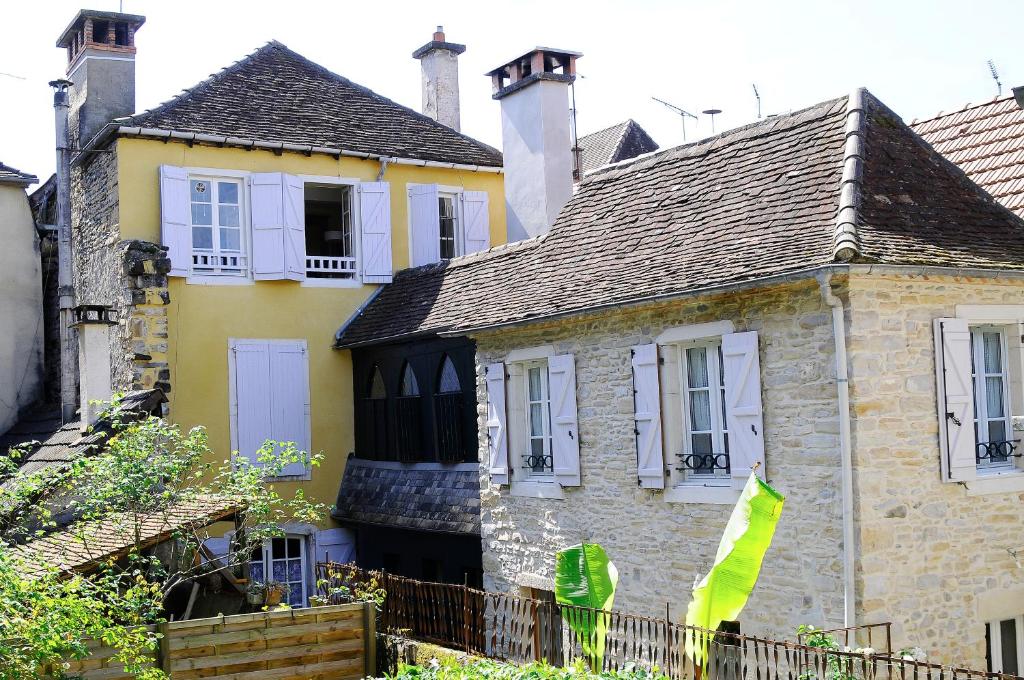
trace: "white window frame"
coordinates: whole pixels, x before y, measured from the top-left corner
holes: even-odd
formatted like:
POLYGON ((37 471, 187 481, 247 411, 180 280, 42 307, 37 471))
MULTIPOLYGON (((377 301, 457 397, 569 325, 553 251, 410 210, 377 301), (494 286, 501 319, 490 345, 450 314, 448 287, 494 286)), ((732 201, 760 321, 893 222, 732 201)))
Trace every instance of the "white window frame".
MULTIPOLYGON (((452 208, 453 230, 453 247, 454 253, 452 257, 459 257, 465 254, 465 239, 462 203, 460 199, 462 191, 448 191, 439 189, 438 196, 439 202, 442 199, 448 199, 451 203, 452 208)), ((441 212, 439 204, 439 235, 441 231, 440 226, 441 212)), ((452 259, 441 256, 441 260, 452 259)))
MULTIPOLYGON (((524 465, 524 456, 528 454, 530 437, 528 407, 528 367, 544 366, 546 378, 545 384, 550 385, 547 374, 548 358, 557 354, 552 344, 511 351, 505 359, 506 370, 508 374, 508 431, 510 486, 510 495, 550 499, 564 499, 564 492, 553 473, 543 475, 529 472, 524 465)), ((548 391, 548 454, 553 456, 550 419, 550 391, 548 391)))
MULTIPOLYGON (((1013 415, 1010 388, 1009 361, 1007 342, 1007 327, 998 325, 981 324, 970 326, 972 345, 972 379, 974 387, 975 421, 975 441, 977 450, 983 440, 988 439, 989 423, 995 420, 1003 420, 1003 439, 1013 439, 1013 415), (988 412, 987 381, 991 377, 999 377, 1002 383, 1002 395, 1004 414, 1002 418, 992 418, 988 412), (985 372, 984 335, 989 333, 997 333, 999 338, 1000 358, 999 372, 995 373, 985 372)), ((997 462, 978 461, 977 468, 979 475, 990 475, 1016 471, 1013 457, 1005 461, 997 462)))
MULTIPOLYGON (((300 547, 300 557, 302 570, 301 587, 301 605, 290 605, 294 607, 304 608, 309 606, 311 564, 309 558, 310 551, 309 540, 309 535, 302 533, 295 533, 287 532, 283 535, 267 539, 260 548, 262 552, 262 563, 264 576, 263 583, 273 576, 273 565, 272 542, 275 538, 289 540, 287 539, 297 540, 300 547)), ((289 604, 290 593, 282 598, 282 603, 289 604)), ((286 580, 284 583, 290 587, 292 582, 286 580)))
POLYGON ((542 455, 545 460, 551 459, 551 471, 535 471, 520 462, 520 468, 524 470, 528 480, 544 483, 554 483, 554 468, 552 448, 551 409, 548 363, 546 359, 537 359, 522 363, 522 393, 524 400, 525 427, 521 433, 524 440, 522 450, 524 455, 533 456, 533 441, 538 438, 533 435, 532 405, 538 404, 542 407, 541 430, 542 455), (529 393, 530 371, 538 371, 541 378, 541 396, 539 401, 532 400, 529 393))
MULTIPOLYGON (((691 405, 692 393, 703 390, 708 391, 711 423, 712 449, 715 454, 725 453, 728 429, 723 411, 724 405, 724 382, 721 363, 721 337, 676 343, 679 358, 677 364, 681 397, 681 412, 670 417, 681 417, 684 455, 693 455, 693 434, 699 434, 692 429, 691 417, 691 405), (692 349, 705 349, 709 385, 705 388, 693 388, 689 387, 688 352, 692 349)), ((671 486, 731 486, 731 474, 723 469, 709 474, 677 470, 681 461, 669 461, 671 486)))
MULTIPOLYGON (((464 231, 465 223, 463 212, 463 202, 460 198, 465 190, 464 187, 436 184, 438 199, 447 197, 451 198, 455 217, 455 257, 461 257, 465 252, 465 235, 464 231)), ((428 186, 428 183, 407 183, 406 187, 407 205, 407 234, 409 258, 410 263, 414 262, 413 241, 413 220, 410 189, 421 186, 428 186)), ((442 258, 438 261, 443 261, 450 258, 442 258)), ((440 233, 440 222, 437 227, 440 233)))
POLYGON ((1007 644, 1015 644, 1018 667, 1016 671, 1018 675, 1024 666, 1024 616, 1019 615, 986 622, 986 627, 988 634, 988 638, 990 666, 989 672, 1003 673, 1002 658, 1003 646, 1007 644), (1001 622, 1009 620, 1015 621, 1015 640, 1002 640, 1001 622))
MULTIPOLYGON (((319 288, 359 288, 366 284, 362 284, 363 266, 361 235, 362 229, 360 203, 361 195, 358 189, 361 182, 358 178, 352 178, 316 175, 297 175, 302 181, 304 185, 310 184, 333 185, 345 185, 351 187, 351 194, 353 253, 355 260, 355 273, 353 277, 340 279, 306 277, 300 284, 302 287, 319 288)), ((307 253, 307 260, 311 257, 307 253)))
POLYGON ((208 251, 202 248, 204 254, 209 254, 215 257, 219 255, 220 227, 217 222, 216 198, 219 194, 218 182, 231 182, 238 186, 239 229, 240 249, 238 255, 240 262, 238 272, 211 271, 197 270, 195 262, 197 250, 192 239, 189 254, 189 269, 188 282, 224 283, 228 285, 251 282, 251 251, 249 199, 245 178, 246 174, 219 170, 186 168, 189 199, 188 217, 190 239, 194 228, 210 228, 214 247, 208 251), (211 225, 195 225, 193 221, 191 193, 193 181, 204 181, 217 188, 211 195, 211 225))

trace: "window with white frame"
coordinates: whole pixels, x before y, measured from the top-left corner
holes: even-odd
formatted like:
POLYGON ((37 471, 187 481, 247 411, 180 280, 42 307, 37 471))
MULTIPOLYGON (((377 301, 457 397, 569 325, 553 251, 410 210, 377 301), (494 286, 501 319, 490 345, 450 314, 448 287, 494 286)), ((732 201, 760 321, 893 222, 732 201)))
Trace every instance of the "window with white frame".
POLYGON ((1017 616, 1012 618, 986 623, 987 663, 989 672, 1001 673, 1009 675, 1019 675, 1021 661, 1024 660, 1024 616, 1017 616))
POLYGON ((353 226, 353 208, 354 192, 352 186, 343 184, 330 185, 318 183, 305 183, 305 259, 306 277, 313 279, 351 279, 357 274, 356 241, 353 226))
POLYGON ((189 176, 192 249, 192 272, 211 275, 244 276, 247 272, 242 211, 242 182, 236 179, 189 176))
POLYGON ((1013 456, 1016 446, 1013 436, 1011 422, 1006 333, 1004 328, 993 326, 976 326, 971 328, 972 379, 974 387, 976 460, 979 471, 999 471, 1013 468, 1013 456))
POLYGON ((681 379, 684 386, 681 418, 685 428, 684 446, 677 463, 681 481, 696 480, 705 481, 722 480, 727 483, 730 476, 728 428, 725 407, 726 403, 721 341, 713 340, 679 346, 681 379))
POLYGON ((456 207, 457 203, 455 194, 443 194, 438 197, 439 227, 439 251, 441 259, 450 259, 463 254, 464 248, 456 207))
POLYGON ((424 265, 484 250, 490 246, 488 196, 486 192, 465 190, 459 187, 442 187, 438 185, 410 184, 408 189, 409 199, 411 262, 412 266, 424 265))
POLYGON ((249 565, 250 581, 254 583, 263 583, 274 582, 285 587, 286 592, 281 601, 295 607, 303 607, 307 605, 306 576, 307 571, 306 544, 306 537, 289 535, 272 538, 254 549, 249 565))
POLYGON ((550 389, 547 360, 535 360, 522 365, 523 383, 522 392, 525 397, 525 427, 520 431, 525 440, 522 450, 522 467, 528 477, 540 481, 552 481, 554 468, 552 450, 550 389))

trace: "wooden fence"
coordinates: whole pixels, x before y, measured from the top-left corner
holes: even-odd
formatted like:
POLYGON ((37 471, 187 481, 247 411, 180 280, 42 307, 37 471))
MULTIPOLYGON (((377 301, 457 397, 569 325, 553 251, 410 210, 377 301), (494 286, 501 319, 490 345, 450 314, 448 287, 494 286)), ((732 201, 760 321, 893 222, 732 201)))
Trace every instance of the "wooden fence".
MULTIPOLYGON (((375 613, 370 604, 355 603, 301 609, 226 616, 161 624, 157 629, 163 635, 153 661, 174 680, 206 679, 210 680, 256 680, 359 679, 375 673, 375 613)), ((89 643, 95 651, 84 659, 71 662, 65 673, 87 680, 119 680, 133 678, 112 660, 117 651, 97 643, 89 643)))

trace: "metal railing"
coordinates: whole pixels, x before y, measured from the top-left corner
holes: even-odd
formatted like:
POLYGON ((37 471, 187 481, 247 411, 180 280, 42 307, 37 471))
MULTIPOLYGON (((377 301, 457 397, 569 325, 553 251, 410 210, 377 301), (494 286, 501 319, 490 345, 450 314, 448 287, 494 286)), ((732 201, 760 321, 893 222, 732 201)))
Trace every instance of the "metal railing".
POLYGON ((322 563, 316 565, 320 596, 330 603, 342 601, 355 583, 372 579, 387 593, 379 613, 381 631, 457 649, 475 655, 517 663, 544 660, 561 666, 583 658, 593 667, 593 649, 604 644, 602 671, 617 671, 629 664, 658 669, 672 680, 839 680, 958 680, 1015 679, 1020 677, 902 658, 891 649, 891 632, 889 623, 823 631, 837 640, 839 646, 833 649, 811 646, 803 636, 794 642, 721 631, 715 632, 654 617, 568 606, 506 593, 487 592, 463 586, 423 582, 383 572, 368 572, 349 565, 322 563), (604 637, 582 639, 571 622, 604 623, 604 637), (700 647, 703 640, 709 640, 707 669, 695 662, 689 650, 700 647), (872 652, 844 651, 856 645, 867 647, 877 645, 872 652))

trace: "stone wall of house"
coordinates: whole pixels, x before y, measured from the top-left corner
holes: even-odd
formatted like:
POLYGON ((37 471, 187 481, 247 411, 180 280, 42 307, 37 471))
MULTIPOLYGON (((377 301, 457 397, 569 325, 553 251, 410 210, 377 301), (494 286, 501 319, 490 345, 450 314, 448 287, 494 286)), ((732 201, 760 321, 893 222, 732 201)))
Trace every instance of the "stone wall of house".
MULTIPOLYGON (((737 331, 756 330, 759 334, 767 479, 788 498, 759 583, 741 620, 744 632, 791 637, 799 622, 841 627, 843 615, 840 463, 832 323, 815 281, 760 290, 616 311, 477 336, 479 405, 486 404, 482 366, 503 359, 510 350, 547 344, 575 354, 582 486, 565 490, 564 500, 513 497, 508 488, 492 485, 484 463, 481 495, 484 580, 488 590, 517 591, 523 587, 552 588, 554 552, 585 539, 602 544, 621 573, 615 609, 663 617, 668 603, 673 620, 682 620, 693 583, 711 566, 732 505, 666 503, 662 490, 638 489, 630 346, 650 342, 668 327, 731 319, 737 331)), ((480 406, 481 457, 486 460, 485 406, 480 406)))
POLYGON ((117 158, 112 146, 111 152, 98 153, 72 168, 71 179, 73 246, 76 304, 102 304, 114 307, 118 324, 110 330, 112 384, 115 391, 158 387, 169 392, 167 305, 169 301, 167 276, 170 266, 165 247, 144 241, 120 239, 117 158))
POLYGON ((850 285, 849 350, 852 396, 856 507, 860 562, 858 585, 861 621, 893 620, 895 645, 919 645, 940 661, 985 668, 985 620, 1003 610, 998 618, 1024 614, 1024 572, 1008 552, 1024 546, 1024 492, 969 495, 969 486, 941 482, 933 330, 934 318, 955 316, 956 304, 1024 304, 1024 280, 874 275, 853 276, 850 285))

